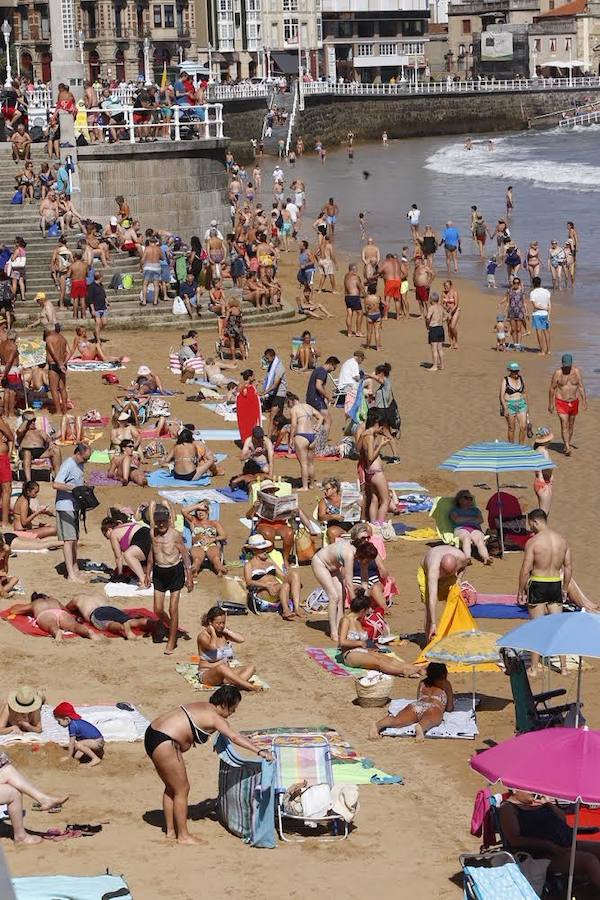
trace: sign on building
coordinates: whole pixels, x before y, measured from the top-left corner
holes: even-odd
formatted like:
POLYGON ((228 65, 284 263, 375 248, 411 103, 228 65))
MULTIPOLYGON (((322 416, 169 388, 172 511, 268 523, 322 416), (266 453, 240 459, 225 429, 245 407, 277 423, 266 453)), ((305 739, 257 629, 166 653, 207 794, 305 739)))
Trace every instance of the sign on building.
POLYGON ((513 59, 513 34, 510 32, 494 32, 484 31, 481 36, 481 60, 505 61, 513 59))

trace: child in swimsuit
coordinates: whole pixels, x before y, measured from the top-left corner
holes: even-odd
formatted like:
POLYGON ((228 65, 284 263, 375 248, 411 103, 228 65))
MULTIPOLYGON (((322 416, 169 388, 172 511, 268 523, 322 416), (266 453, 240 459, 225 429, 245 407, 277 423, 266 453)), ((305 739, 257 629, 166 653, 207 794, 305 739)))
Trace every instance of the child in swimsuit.
POLYGON ((454 711, 454 697, 452 687, 447 677, 448 673, 445 665, 438 663, 429 663, 424 679, 420 682, 416 701, 409 704, 395 716, 388 715, 371 726, 369 736, 372 740, 380 737, 383 731, 388 728, 399 728, 414 725, 416 740, 423 740, 427 731, 441 724, 444 713, 454 711))

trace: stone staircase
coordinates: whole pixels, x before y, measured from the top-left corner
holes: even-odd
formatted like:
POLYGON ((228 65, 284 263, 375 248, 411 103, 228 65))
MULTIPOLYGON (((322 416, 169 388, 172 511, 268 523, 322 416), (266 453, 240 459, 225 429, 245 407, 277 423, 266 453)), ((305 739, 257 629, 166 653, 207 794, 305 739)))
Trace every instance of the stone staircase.
POLYGON ((285 109, 288 114, 288 121, 283 125, 273 126, 272 134, 271 138, 264 137, 264 152, 268 155, 278 156, 278 142, 281 138, 285 143, 287 139, 289 118, 292 111, 294 96, 294 91, 293 89, 284 93, 276 93, 274 99, 274 106, 285 109))
MULTIPOLYGON (((38 291, 43 291, 57 306, 59 292, 50 276, 49 266, 52 253, 56 245, 56 239, 44 237, 39 228, 38 201, 20 206, 9 204, 15 190, 15 173, 21 169, 10 159, 10 147, 0 144, 0 244, 6 243, 12 249, 16 235, 22 235, 27 242, 27 301, 17 300, 15 308, 17 327, 25 326, 39 315, 39 307, 32 299, 38 291)), ((185 328, 190 321, 187 316, 176 316, 171 312, 173 293, 170 300, 155 306, 140 307, 139 302, 142 279, 138 260, 123 253, 112 251, 110 257, 110 265, 103 269, 103 280, 111 307, 110 326, 122 329, 185 328), (127 272, 133 274, 134 286, 129 290, 116 290, 108 288, 113 274, 127 272)), ((284 303, 283 310, 256 310, 251 304, 243 304, 244 328, 278 324, 298 318, 296 309, 284 303)), ((202 299, 203 319, 193 319, 193 327, 199 330, 215 330, 215 317, 205 311, 206 300, 202 299)), ((81 321, 73 319, 70 309, 57 309, 57 318, 66 330, 74 329, 81 321)), ((39 172, 40 164, 47 159, 42 145, 34 145, 32 156, 35 171, 39 172)), ((68 245, 73 251, 80 235, 76 229, 68 234, 68 245)), ((241 297, 241 291, 225 281, 224 285, 230 295, 241 297)))

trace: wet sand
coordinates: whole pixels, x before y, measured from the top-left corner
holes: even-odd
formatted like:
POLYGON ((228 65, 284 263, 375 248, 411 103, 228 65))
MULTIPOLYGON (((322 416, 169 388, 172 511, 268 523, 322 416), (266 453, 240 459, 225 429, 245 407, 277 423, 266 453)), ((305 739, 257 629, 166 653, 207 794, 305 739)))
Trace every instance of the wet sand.
MULTIPOLYGON (((63 751, 55 746, 9 748, 14 762, 43 789, 72 796, 60 815, 27 812, 26 825, 32 829, 56 827, 68 822, 110 822, 98 837, 26 850, 1 841, 13 874, 99 874, 107 868, 126 877, 136 900, 155 900, 168 896, 191 900, 199 895, 254 898, 343 896, 356 900, 367 896, 458 899, 458 854, 479 846, 468 833, 473 796, 484 782, 469 770, 468 757, 491 739, 499 741, 513 734, 513 715, 508 678, 498 673, 478 677, 480 737, 473 741, 428 741, 419 745, 408 739, 367 740, 368 727, 383 711, 355 707, 352 680, 331 678, 304 653, 307 645, 329 646, 323 616, 288 624, 273 616, 238 618, 233 625, 247 637, 239 658, 254 662, 272 690, 245 698, 231 724, 238 729, 275 725, 329 724, 380 767, 404 777, 404 786, 362 786, 356 829, 342 844, 278 845, 274 852, 249 849, 216 822, 211 801, 217 796, 217 761, 208 747, 185 754, 191 786, 191 828, 207 842, 199 849, 166 844, 160 830, 161 785, 141 744, 109 744, 103 764, 91 770, 58 762, 63 751)), ((382 353, 367 352, 366 368, 386 359, 393 365, 392 379, 403 420, 400 463, 386 468, 389 479, 419 480, 434 494, 446 494, 488 478, 475 474, 455 477, 437 469, 446 455, 473 441, 505 439, 505 422, 498 415, 498 389, 507 361, 514 357, 493 351, 496 298, 458 280, 462 308, 460 350, 446 353, 447 371, 432 375, 421 365, 430 360, 423 321, 416 319, 385 324, 382 353)), ((192 642, 181 642, 172 658, 147 639, 132 645, 116 639, 97 646, 75 638, 57 646, 49 639, 27 637, 1 622, 5 691, 20 681, 45 688, 51 704, 67 699, 77 704, 129 700, 151 719, 158 713, 207 695, 191 692, 173 667, 193 654, 201 615, 219 596, 219 580, 204 572, 194 593, 181 596, 181 625, 192 634, 192 642)), ((552 524, 569 537, 574 551, 574 576, 593 597, 597 583, 595 541, 597 526, 593 499, 598 490, 596 449, 599 403, 595 399, 577 421, 576 450, 570 460, 558 453, 552 524)), ((400 541, 387 545, 389 568, 401 588, 389 620, 394 632, 419 632, 423 622, 414 573, 427 545, 400 541)), ((129 355, 127 381, 142 362, 154 366, 167 388, 181 389, 167 367, 168 346, 179 344, 178 334, 109 332, 108 353, 129 355)), ((533 425, 559 426, 546 412, 548 384, 556 356, 564 349, 560 326, 553 331, 555 349, 552 361, 524 352, 519 357, 530 395, 533 425)), ((101 506, 89 516, 79 555, 112 563, 112 554, 97 527, 110 502, 134 505, 153 494, 150 488, 98 488, 101 506)), ((61 553, 13 557, 10 571, 22 578, 27 592, 41 588, 65 600, 77 593, 55 572, 61 553)), ((309 322, 323 357, 333 353, 346 360, 359 341, 345 337, 343 297, 323 295, 336 317, 326 322, 309 322)), ((521 556, 511 553, 488 569, 475 562, 468 579, 483 591, 514 592, 521 556)), ((113 391, 97 374, 70 376, 69 383, 78 411, 94 406, 107 413, 113 391)), ((258 371, 261 352, 270 345, 287 361, 291 339, 303 326, 250 330, 250 364, 258 371)), ((207 427, 232 427, 214 414, 183 399, 190 389, 171 399, 173 414, 207 427)), ((229 535, 227 557, 236 559, 245 532, 238 520, 246 506, 223 504, 222 521, 229 535)), ((585 715, 592 728, 600 723, 598 670, 585 673, 585 715)), ((515 473, 502 480, 526 486, 515 491, 527 509, 535 505, 531 475, 515 473)), ((353 462, 319 463, 318 474, 355 478, 353 462)), ((239 469, 235 445, 210 445, 228 453, 222 484, 239 469)), ((295 253, 288 253, 283 262, 287 298, 295 291, 295 253)), ((397 679, 392 696, 414 698, 416 682, 397 679)), ((298 476, 296 461, 277 460, 275 474, 298 476)), ((565 686, 574 699, 575 673, 564 679, 552 673, 552 687, 565 686)), ((290 372, 289 387, 303 393, 307 376, 290 372)), ((482 628, 504 633, 514 622, 482 621, 482 628)), ((470 676, 451 676, 455 690, 470 690, 470 676)), ((301 507, 311 515, 317 494, 301 495, 301 507)), ((419 647, 411 643, 398 651, 408 660, 416 657, 419 647)), ((314 585, 310 569, 303 568, 304 597, 314 585)), ((478 504, 484 508, 491 492, 474 489, 478 504)), ((404 517, 409 524, 428 525, 426 516, 404 517)), ((343 413, 335 411, 333 434, 339 434, 343 413)), ((207 355, 212 352, 212 340, 203 334, 201 345, 207 355)), ((53 492, 44 484, 39 499, 49 501, 53 492)), ((566 312, 559 302, 556 320, 566 312)))

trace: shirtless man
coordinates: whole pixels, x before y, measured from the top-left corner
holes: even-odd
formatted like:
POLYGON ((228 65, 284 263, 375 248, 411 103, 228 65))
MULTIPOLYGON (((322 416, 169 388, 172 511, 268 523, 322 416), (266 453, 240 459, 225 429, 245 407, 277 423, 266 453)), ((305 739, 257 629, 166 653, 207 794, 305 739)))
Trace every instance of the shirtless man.
POLYGON ((471 561, 461 550, 447 545, 433 547, 427 551, 417 572, 417 580, 422 601, 425 605, 425 613, 424 630, 427 641, 431 641, 437 632, 436 617, 436 606, 438 599, 445 602, 451 587, 460 582, 462 574, 471 561))
POLYGON ((379 274, 379 267, 381 260, 381 253, 379 247, 374 243, 373 238, 368 237, 367 242, 362 251, 361 257, 363 264, 363 275, 366 284, 376 282, 379 274))
POLYGON ((117 607, 108 605, 105 595, 79 594, 71 599, 64 607, 68 612, 82 618, 100 631, 106 631, 129 640, 139 640, 143 636, 134 634, 133 628, 138 628, 151 633, 154 620, 147 617, 130 616, 117 607))
POLYGON ((402 280, 401 276, 400 263, 396 255, 388 253, 383 263, 380 268, 380 273, 384 280, 383 317, 386 321, 388 319, 390 300, 391 298, 394 302, 396 313, 396 319, 399 319, 399 311, 401 292, 401 284, 402 280))
POLYGON ((362 304, 361 300, 365 295, 365 288, 361 279, 357 272, 357 268, 355 264, 350 264, 344 279, 344 288, 346 312, 346 326, 347 336, 365 336, 360 330, 363 319, 362 304), (355 320, 354 330, 353 331, 352 324, 353 316, 355 320))
MULTIPOLYGON (((123 226, 121 250, 128 253, 135 253, 141 258, 143 254, 144 250, 139 232, 139 222, 136 221, 126 227, 123 226)), ((125 221, 129 221, 127 218, 125 221)))
POLYGON ((6 339, 0 342, 0 362, 4 368, 2 383, 4 390, 2 414, 6 417, 11 417, 15 415, 16 391, 22 384, 18 346, 16 341, 17 335, 15 330, 11 329, 7 332, 6 339))
POLYGON ((234 477, 231 481, 231 486, 237 486, 241 484, 248 485, 260 477, 273 478, 274 447, 270 438, 266 436, 261 426, 255 426, 250 435, 245 441, 240 454, 240 460, 244 463, 241 475, 234 477))
POLYGON ((60 330, 60 325, 56 325, 54 330, 44 331, 44 337, 48 362, 48 380, 55 413, 66 414, 68 410, 68 398, 66 382, 67 372, 67 363, 70 353, 68 344, 60 330))
POLYGON ((12 152, 12 158, 17 163, 31 158, 31 137, 26 131, 24 123, 20 122, 17 127, 11 138, 12 152))
MULTIPOLYGON (((535 534, 526 544, 518 584, 517 600, 520 605, 527 605, 532 620, 545 615, 563 613, 563 588, 566 593, 572 578, 571 550, 565 538, 548 527, 546 514, 540 509, 535 509, 528 513, 529 528, 535 534)), ((538 674, 540 656, 535 653, 531 653, 530 675, 538 674)), ((566 658, 560 657, 561 675, 567 675, 566 658)))
POLYGON ((562 355, 560 368, 556 369, 552 377, 549 393, 549 412, 553 413, 555 409, 559 417, 565 455, 570 456, 573 447, 572 442, 575 420, 579 410, 579 399, 581 398, 584 410, 587 410, 587 399, 583 380, 580 370, 573 366, 573 358, 570 352, 562 355))
POLYGON ((64 229, 64 225, 59 215, 59 207, 57 195, 54 190, 50 190, 47 194, 41 201, 39 207, 39 212, 40 220, 39 227, 44 237, 47 237, 47 229, 54 224, 58 224, 62 235, 64 229))
POLYGON ((319 266, 321 270, 321 280, 316 293, 322 293, 326 281, 329 277, 331 285, 331 292, 336 294, 337 290, 335 278, 335 271, 336 261, 332 243, 330 238, 325 236, 319 247, 317 255, 319 266))
POLYGON ((448 314, 440 302, 440 298, 438 292, 432 292, 430 296, 430 302, 425 315, 425 322, 428 332, 428 342, 430 346, 432 361, 432 366, 429 371, 434 372, 443 370, 443 344, 445 335, 444 326, 448 314))
POLYGON ((402 255, 399 260, 400 278, 400 310, 398 314, 398 305, 396 302, 396 317, 410 317, 410 312, 408 299, 409 283, 409 264, 408 247, 402 247, 402 255))
POLYGON ((416 257, 413 275, 413 283, 421 317, 425 316, 429 300, 430 288, 435 276, 435 272, 429 263, 421 257, 416 257))
POLYGON ((220 279, 222 276, 221 267, 226 260, 227 248, 223 239, 218 236, 218 230, 215 228, 211 228, 209 238, 206 247, 213 280, 220 279))
POLYGON ((32 592, 30 603, 18 603, 11 606, 9 613, 24 615, 33 617, 38 627, 52 636, 57 643, 62 642, 65 631, 73 633, 84 638, 96 641, 104 640, 103 636, 98 634, 86 625, 78 623, 75 617, 65 609, 59 600, 44 593, 32 592))
POLYGON ((59 448, 51 442, 47 434, 37 428, 35 412, 25 411, 23 415, 23 420, 16 433, 16 438, 19 451, 19 456, 22 460, 24 473, 26 481, 32 481, 32 461, 40 459, 50 459, 54 476, 56 476, 61 464, 61 457, 59 448))
POLYGON ((193 581, 189 551, 185 544, 181 533, 172 526, 168 508, 161 506, 156 506, 153 511, 152 547, 147 561, 146 574, 146 585, 150 586, 150 574, 154 585, 154 612, 168 630, 168 640, 164 655, 172 655, 176 647, 179 621, 179 599, 181 591, 185 584, 189 593, 193 591, 193 581), (164 608, 166 593, 170 593, 169 608, 167 613, 164 608))
POLYGON ((330 197, 324 208, 328 229, 328 235, 333 242, 336 221, 339 211, 338 205, 334 201, 333 197, 330 197))

